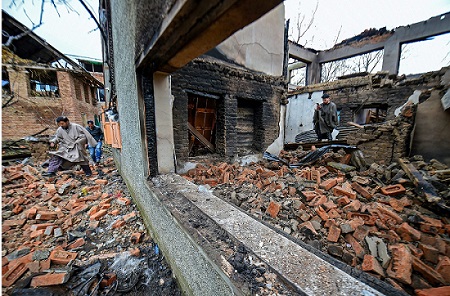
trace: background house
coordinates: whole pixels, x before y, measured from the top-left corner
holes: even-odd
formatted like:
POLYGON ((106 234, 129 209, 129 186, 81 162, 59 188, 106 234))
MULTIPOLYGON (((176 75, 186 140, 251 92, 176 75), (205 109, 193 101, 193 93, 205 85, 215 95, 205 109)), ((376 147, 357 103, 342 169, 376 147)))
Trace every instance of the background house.
POLYGON ((52 135, 56 130, 55 118, 62 115, 66 116, 73 122, 85 125, 87 120, 97 118, 101 110, 102 104, 99 100, 98 89, 103 89, 103 84, 78 64, 60 52, 2 10, 2 30, 7 33, 2 36, 2 105, 2 139, 18 139, 41 132, 42 135, 52 135), (20 38, 10 40, 7 36, 21 36, 20 38))

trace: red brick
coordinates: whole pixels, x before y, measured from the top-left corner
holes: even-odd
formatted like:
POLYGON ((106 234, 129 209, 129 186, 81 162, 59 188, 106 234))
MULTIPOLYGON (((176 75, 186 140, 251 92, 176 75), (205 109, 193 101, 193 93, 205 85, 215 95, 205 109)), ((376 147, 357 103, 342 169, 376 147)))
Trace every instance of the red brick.
POLYGON ((266 211, 272 218, 276 218, 278 214, 281 207, 280 205, 272 201, 271 201, 266 211))
POLYGON ((346 212, 356 212, 360 210, 361 206, 361 202, 358 200, 353 200, 351 203, 343 207, 343 210, 346 212))
POLYGON ((123 218, 125 222, 129 222, 133 220, 137 217, 137 215, 135 211, 134 211, 130 213, 125 215, 124 217, 123 215, 123 218))
POLYGON ((417 230, 412 227, 406 222, 405 222, 399 226, 396 230, 396 231, 400 236, 403 240, 410 241, 408 242, 416 241, 420 240, 421 235, 420 231, 417 230))
POLYGON ((363 248, 357 240, 350 234, 346 234, 345 236, 345 240, 351 245, 357 257, 362 259, 364 257, 365 253, 364 249, 363 248))
POLYGON ((37 209, 33 207, 29 209, 27 213, 27 219, 34 219, 37 213, 37 209))
POLYGON ((78 239, 69 245, 68 245, 67 249, 69 250, 77 248, 84 245, 85 244, 85 240, 82 238, 78 238, 78 239))
POLYGON ((126 222, 122 219, 120 219, 116 221, 112 224, 112 228, 114 229, 119 228, 126 224, 126 222))
POLYGON ((132 234, 130 239, 131 243, 135 244, 139 243, 141 239, 141 235, 143 234, 140 233, 134 233, 132 234))
POLYGON ((39 230, 38 230, 31 232, 29 236, 31 239, 36 238, 44 234, 45 230, 46 229, 41 229, 39 230))
POLYGON ((30 263, 28 262, 17 262, 17 263, 9 267, 9 269, 2 277, 2 286, 4 287, 8 287, 15 283, 28 269, 27 263, 30 263))
POLYGON ((372 272, 381 276, 384 277, 385 275, 384 271, 382 267, 375 257, 374 256, 365 254, 364 257, 362 265, 362 270, 365 271, 372 272))
POLYGON ((96 213, 92 215, 91 215, 89 219, 92 220, 99 220, 104 216, 107 214, 107 210, 101 210, 96 213))
POLYGON ((318 234, 315 229, 311 222, 312 221, 307 221, 298 225, 298 229, 301 231, 305 228, 311 231, 314 235, 318 235, 318 234))
POLYGON ((419 243, 419 247, 423 252, 423 258, 428 261, 432 263, 436 264, 438 263, 439 251, 435 248, 431 246, 421 243, 419 243))
POLYGON ((412 258, 411 254, 406 246, 402 244, 395 245, 391 245, 389 248, 392 254, 392 258, 386 271, 388 276, 399 281, 399 282, 407 284, 411 284, 412 266, 412 258))
POLYGON ((317 184, 320 184, 321 183, 321 179, 320 172, 319 170, 311 170, 311 180, 315 180, 317 184))
POLYGON ((104 274, 102 281, 100 283, 100 288, 103 289, 113 284, 117 279, 117 277, 115 273, 109 272, 111 273, 108 273, 104 274))
POLYGON ((357 193, 346 190, 345 190, 340 186, 337 186, 333 187, 333 194, 336 196, 346 196, 352 199, 356 199, 356 194, 357 193))
POLYGON ((324 209, 320 206, 319 206, 315 208, 315 211, 318 216, 324 221, 326 221, 330 218, 329 216, 324 209))
POLYGON ((330 189, 334 186, 337 185, 337 181, 336 178, 332 178, 334 179, 329 179, 322 182, 319 186, 321 188, 325 190, 329 190, 330 189))
POLYGON ((36 220, 53 220, 57 219, 57 213, 56 213, 52 211, 38 211, 36 215, 36 220))
POLYGON ((419 289, 414 291, 416 296, 449 296, 450 294, 450 286, 445 286, 443 287, 434 288, 426 289, 419 289))
POLYGON ((398 212, 402 212, 404 208, 404 206, 402 202, 394 198, 390 198, 389 200, 389 204, 394 210, 398 212))
POLYGON ((436 267, 436 271, 442 276, 445 281, 445 282, 448 286, 450 283, 450 261, 449 257, 443 256, 442 256, 439 262, 436 267))
POLYGON ((325 203, 328 201, 327 197, 324 195, 319 195, 319 196, 313 199, 308 205, 312 207, 316 207, 325 203))
POLYGON ((373 196, 369 193, 367 189, 362 186, 359 183, 353 182, 352 181, 351 186, 354 190, 360 194, 365 198, 367 199, 371 199, 373 196))
POLYGON ((67 272, 63 272, 65 273, 58 273, 46 274, 33 277, 30 286, 33 287, 49 286, 58 285, 66 283, 70 276, 67 272))
POLYGON ((120 214, 120 210, 116 209, 110 212, 111 215, 116 216, 120 214))
POLYGON ((423 278, 427 280, 430 284, 435 285, 441 285, 445 284, 445 281, 443 277, 436 271, 421 261, 420 259, 413 257, 412 265, 414 270, 422 275, 423 278))
POLYGON ((64 265, 68 264, 71 260, 73 260, 77 257, 77 253, 75 252, 69 252, 57 249, 56 249, 52 251, 49 257, 51 261, 52 262, 56 264, 60 264, 64 265))
POLYGON ((355 212, 348 212, 347 215, 347 219, 351 219, 358 218, 364 221, 364 225, 365 224, 370 226, 375 225, 376 219, 374 216, 366 214, 363 214, 355 212))
POLYGON ((355 232, 354 230, 353 236, 356 240, 360 242, 364 240, 365 238, 369 233, 369 229, 367 226, 361 225, 357 227, 356 226, 355 232))
POLYGON ((95 184, 104 185, 106 185, 108 182, 108 180, 102 179, 97 179, 96 181, 95 179, 95 184))
POLYGON ((340 206, 344 206, 350 203, 350 201, 347 196, 344 196, 340 198, 337 201, 337 202, 340 206))
POLYGON ((392 196, 401 194, 407 191, 406 190, 401 184, 395 184, 393 185, 386 186, 381 188, 381 192, 385 195, 387 195, 392 196))
POLYGON ((341 229, 335 225, 334 224, 330 226, 329 232, 327 238, 327 240, 333 242, 337 242, 339 238, 341 233, 341 229))

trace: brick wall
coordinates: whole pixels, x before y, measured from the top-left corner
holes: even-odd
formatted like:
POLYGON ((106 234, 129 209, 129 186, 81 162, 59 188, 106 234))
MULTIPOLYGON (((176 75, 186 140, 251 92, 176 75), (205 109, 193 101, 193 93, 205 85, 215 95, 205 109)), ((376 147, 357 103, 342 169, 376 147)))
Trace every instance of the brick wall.
POLYGON ((401 157, 409 156, 409 145, 414 124, 414 116, 416 108, 412 108, 411 112, 404 112, 408 115, 406 116, 402 114, 396 118, 381 124, 367 126, 355 132, 351 133, 347 136, 347 143, 358 147, 362 152, 368 164, 375 162, 382 164, 388 164, 401 157))
POLYGON ((87 119, 93 119, 95 114, 99 114, 100 108, 87 103, 83 100, 77 100, 75 96, 73 75, 70 72, 58 71, 57 76, 60 95, 60 98, 40 97, 29 97, 30 90, 29 75, 26 70, 18 71, 13 71, 9 70, 8 72, 11 84, 15 94, 15 103, 2 109, 2 139, 6 140, 10 139, 15 140, 34 134, 48 128, 42 135, 52 135, 56 130, 55 118, 62 115, 66 116, 73 122, 83 124, 83 113, 87 119))
POLYGON ((347 144, 355 145, 362 150, 367 162, 389 163, 399 157, 409 156, 410 150, 411 136, 413 132, 415 109, 411 107, 412 117, 395 116, 394 111, 406 103, 415 90, 421 91, 419 102, 426 100, 430 95, 429 89, 442 89, 441 79, 446 72, 444 68, 440 71, 426 73, 416 78, 407 79, 403 77, 393 77, 383 73, 363 77, 359 77, 308 86, 294 93, 309 93, 317 91, 328 92, 340 111, 340 127, 348 126, 353 120, 354 111, 362 106, 381 105, 387 108, 386 123, 367 125, 355 132, 347 134, 347 144))
POLYGON ((280 103, 285 94, 283 79, 253 72, 244 69, 222 64, 216 60, 199 58, 193 61, 172 75, 172 93, 175 98, 173 112, 175 147, 178 160, 187 161, 189 144, 187 123, 188 119, 187 105, 188 101, 188 93, 192 93, 205 96, 213 96, 218 98, 217 110, 216 135, 216 151, 222 155, 233 156, 237 151, 237 116, 238 100, 244 100, 254 102, 255 113, 257 117, 255 123, 254 148, 261 152, 277 138, 279 131, 278 124, 280 103))

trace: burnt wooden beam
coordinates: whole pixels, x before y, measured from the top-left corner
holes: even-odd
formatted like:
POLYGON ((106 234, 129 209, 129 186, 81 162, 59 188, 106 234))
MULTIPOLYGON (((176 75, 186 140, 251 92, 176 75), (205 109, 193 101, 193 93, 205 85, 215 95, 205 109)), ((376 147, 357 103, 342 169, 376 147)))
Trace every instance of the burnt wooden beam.
POLYGON ((191 133, 204 145, 212 152, 216 152, 215 151, 214 145, 207 140, 201 133, 196 130, 194 126, 188 122, 188 128, 191 133))

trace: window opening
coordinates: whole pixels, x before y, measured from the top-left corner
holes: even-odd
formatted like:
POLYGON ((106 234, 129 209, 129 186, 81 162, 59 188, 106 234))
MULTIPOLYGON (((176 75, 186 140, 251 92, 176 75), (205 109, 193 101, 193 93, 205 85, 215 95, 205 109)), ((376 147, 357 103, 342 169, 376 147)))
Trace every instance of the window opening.
POLYGON ((36 97, 60 97, 56 71, 51 71, 39 70, 32 69, 30 72, 30 76, 31 96, 36 97))
POLYGON ((364 106, 361 108, 359 108, 354 111, 354 122, 361 125, 378 123, 386 121, 387 110, 387 106, 364 106))

